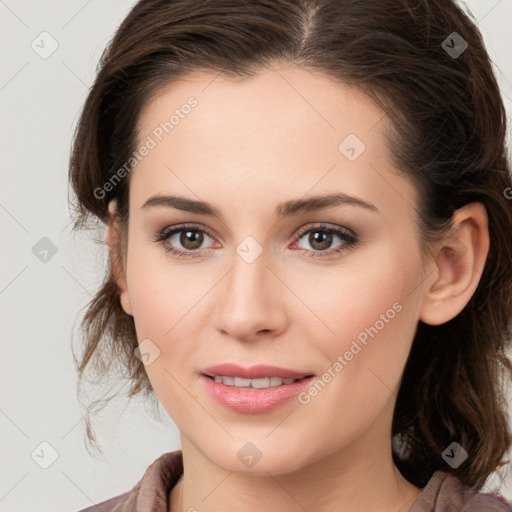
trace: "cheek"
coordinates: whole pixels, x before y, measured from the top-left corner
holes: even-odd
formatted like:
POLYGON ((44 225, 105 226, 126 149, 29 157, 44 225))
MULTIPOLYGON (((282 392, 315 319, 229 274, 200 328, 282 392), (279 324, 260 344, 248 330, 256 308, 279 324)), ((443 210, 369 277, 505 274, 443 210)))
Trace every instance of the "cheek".
POLYGON ((394 281, 395 287, 390 286, 390 273, 374 271, 370 279, 357 279, 343 280, 345 287, 343 291, 337 290, 335 295, 327 294, 325 301, 318 306, 323 307, 325 321, 335 334, 316 324, 318 332, 309 331, 309 339, 313 340, 315 353, 325 361, 317 385, 308 390, 308 396, 302 396, 306 409, 315 417, 323 418, 324 424, 343 425, 343 435, 350 438, 368 427, 397 394, 401 377, 416 327, 416 308, 407 296, 410 291, 405 282, 394 281))
POLYGON ((195 341, 200 338, 194 330, 202 322, 208 319, 198 320, 201 310, 199 300, 205 292, 190 284, 190 278, 176 266, 148 261, 147 252, 141 251, 130 254, 127 282, 137 336, 139 343, 149 343, 150 353, 154 354, 150 364, 145 365, 145 370, 158 399, 175 421, 186 421, 188 414, 181 418, 180 411, 186 411, 191 402, 191 396, 184 390, 183 367, 194 367, 197 348, 195 341))
POLYGON ((335 375, 333 389, 355 404, 360 400, 376 403, 387 399, 398 383, 408 355, 417 324, 418 300, 412 292, 420 280, 419 257, 412 247, 408 250, 403 250, 404 245, 390 243, 386 246, 374 247, 357 262, 330 274, 301 281, 304 286, 298 291, 308 304, 313 304, 315 315, 307 314, 307 320, 300 324, 309 331, 308 339, 314 340, 315 350, 320 351, 327 361, 326 370, 335 375))
POLYGON ((160 255, 153 249, 148 249, 140 245, 138 251, 135 245, 128 261, 127 283, 137 336, 140 343, 147 339, 156 347, 155 351, 160 355, 150 364, 145 367, 147 373, 159 398, 166 399, 158 391, 166 388, 170 396, 180 396, 181 388, 172 377, 184 373, 184 368, 194 371, 200 367, 202 363, 198 358, 198 343, 201 338, 200 330, 210 322, 211 315, 208 306, 207 294, 219 278, 209 272, 204 272, 204 279, 199 276, 193 265, 178 265, 169 261, 166 254, 160 255))
POLYGON ((351 340, 363 333, 360 338, 364 340, 365 329, 369 329, 376 324, 381 336, 386 337, 385 331, 396 336, 403 327, 402 318, 408 315, 396 310, 405 308, 405 302, 410 302, 412 292, 419 282, 419 261, 413 253, 390 243, 386 245, 382 243, 360 253, 356 253, 342 265, 327 272, 311 272, 309 276, 305 273, 295 277, 289 276, 296 284, 293 289, 308 307, 300 306, 297 311, 317 333, 312 339, 317 339, 325 348, 332 347, 336 352, 342 349, 348 349, 351 340))
POLYGON ((202 292, 198 282, 191 273, 192 266, 181 266, 173 264, 161 248, 138 244, 134 239, 134 244, 128 260, 127 279, 127 285, 135 323, 138 332, 142 336, 149 337, 153 336, 156 340, 162 340, 170 335, 170 330, 180 329, 186 322, 187 313, 199 299, 202 292), (185 322, 179 320, 183 318, 185 322))

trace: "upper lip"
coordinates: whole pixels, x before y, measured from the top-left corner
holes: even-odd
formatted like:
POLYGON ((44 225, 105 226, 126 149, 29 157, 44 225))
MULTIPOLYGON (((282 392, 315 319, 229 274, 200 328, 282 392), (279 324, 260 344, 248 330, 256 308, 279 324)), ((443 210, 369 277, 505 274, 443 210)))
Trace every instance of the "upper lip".
POLYGON ((202 368, 201 373, 208 376, 228 376, 245 378, 250 379, 254 379, 266 377, 272 377, 293 378, 297 379, 314 375, 314 373, 308 371, 304 372, 275 366, 265 365, 258 365, 246 368, 233 363, 223 363, 223 364, 202 368))

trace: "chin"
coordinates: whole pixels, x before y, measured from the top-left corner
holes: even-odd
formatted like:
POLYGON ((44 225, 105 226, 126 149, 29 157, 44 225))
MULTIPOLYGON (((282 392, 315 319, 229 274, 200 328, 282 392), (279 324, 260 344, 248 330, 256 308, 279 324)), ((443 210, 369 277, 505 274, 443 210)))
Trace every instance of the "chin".
POLYGON ((231 447, 223 449, 222 453, 211 453, 209 459, 218 466, 226 470, 245 475, 262 476, 268 477, 268 473, 275 475, 282 475, 290 473, 300 469, 307 462, 304 457, 304 451, 296 446, 290 446, 288 451, 283 451, 283 447, 262 447, 263 443, 245 441, 242 443, 237 443, 235 450, 231 447))

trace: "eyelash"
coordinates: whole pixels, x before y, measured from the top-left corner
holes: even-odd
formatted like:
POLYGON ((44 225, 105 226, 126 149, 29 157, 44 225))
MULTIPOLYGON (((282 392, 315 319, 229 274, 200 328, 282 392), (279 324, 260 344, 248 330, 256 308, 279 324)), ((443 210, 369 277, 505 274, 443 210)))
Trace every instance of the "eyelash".
MULTIPOLYGON (((297 249, 300 251, 307 251, 307 256, 315 259, 323 258, 348 251, 355 247, 358 243, 358 239, 341 228, 330 227, 323 224, 302 228, 297 234, 297 242, 306 234, 310 232, 322 232, 339 236, 344 242, 338 248, 326 251, 314 251, 306 249, 297 249)), ((170 253, 176 257, 187 258, 202 256, 199 250, 190 251, 185 251, 168 246, 165 243, 173 234, 185 231, 203 232, 212 238, 214 238, 208 231, 196 225, 188 225, 184 224, 168 228, 156 234, 154 241, 162 246, 166 253, 170 253)))

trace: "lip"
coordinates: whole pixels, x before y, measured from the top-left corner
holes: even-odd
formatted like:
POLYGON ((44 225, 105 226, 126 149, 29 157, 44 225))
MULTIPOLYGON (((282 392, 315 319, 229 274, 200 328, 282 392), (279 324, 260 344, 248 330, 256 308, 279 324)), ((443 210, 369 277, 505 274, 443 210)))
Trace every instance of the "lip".
POLYGON ((262 364, 246 368, 233 363, 226 363, 204 368, 200 371, 201 374, 212 377, 216 376, 228 376, 245 378, 250 379, 256 379, 266 377, 271 377, 292 378, 297 379, 305 377, 313 376, 314 372, 308 371, 304 372, 275 366, 265 365, 262 364))
MULTIPOLYGON (((209 376, 202 374, 200 377, 206 389, 213 398, 221 405, 235 412, 247 414, 258 414, 272 411, 292 399, 312 383, 315 378, 314 375, 303 378, 294 383, 277 386, 264 389, 248 388, 237 388, 216 382, 209 376)), ((224 372, 216 375, 226 375, 224 372)))

